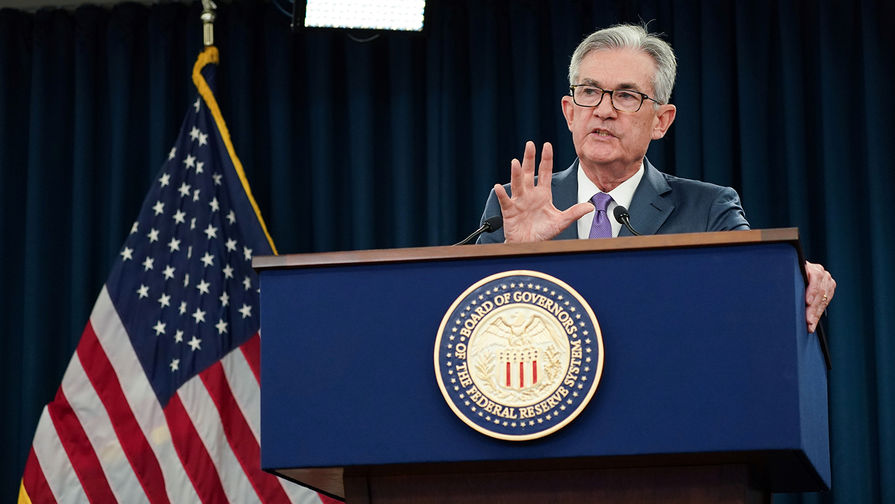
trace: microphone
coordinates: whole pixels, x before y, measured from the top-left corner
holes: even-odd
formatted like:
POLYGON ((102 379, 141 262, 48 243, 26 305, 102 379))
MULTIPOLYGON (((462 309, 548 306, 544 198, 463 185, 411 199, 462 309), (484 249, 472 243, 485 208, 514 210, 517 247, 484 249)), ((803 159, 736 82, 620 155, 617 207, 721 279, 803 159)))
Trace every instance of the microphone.
POLYGON ((642 236, 632 226, 630 222, 630 216, 628 210, 623 206, 619 205, 615 207, 613 213, 616 221, 624 225, 633 235, 638 236, 642 236))
POLYGON ((477 230, 461 241, 453 245, 455 246, 468 244, 475 240, 482 234, 486 232, 493 232, 499 230, 502 226, 503 223, 501 214, 487 218, 477 230))

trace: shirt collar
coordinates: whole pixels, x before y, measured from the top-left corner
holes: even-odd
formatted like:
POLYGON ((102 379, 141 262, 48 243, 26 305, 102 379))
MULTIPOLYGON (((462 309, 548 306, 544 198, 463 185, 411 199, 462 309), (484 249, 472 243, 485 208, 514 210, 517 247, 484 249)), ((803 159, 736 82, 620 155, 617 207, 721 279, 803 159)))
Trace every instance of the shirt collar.
MULTIPOLYGON (((609 212, 616 206, 630 207, 633 196, 643 176, 645 171, 642 160, 639 169, 630 177, 608 193, 613 199, 614 205, 610 205, 609 212)), ((590 201, 596 193, 601 192, 591 180, 587 177, 579 163, 577 170, 578 190, 578 203, 590 201)))

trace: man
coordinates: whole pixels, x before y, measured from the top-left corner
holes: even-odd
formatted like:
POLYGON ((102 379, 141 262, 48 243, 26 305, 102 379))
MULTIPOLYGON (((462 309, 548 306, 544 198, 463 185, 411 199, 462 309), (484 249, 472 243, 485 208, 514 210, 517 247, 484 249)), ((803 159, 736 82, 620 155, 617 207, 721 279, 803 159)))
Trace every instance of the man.
MULTIPOLYGON (((502 213, 503 229, 480 236, 479 243, 502 242, 526 242, 553 239, 595 238, 631 234, 612 217, 615 206, 629 208, 633 228, 643 234, 655 234, 750 229, 734 189, 663 174, 654 168, 645 157, 650 141, 662 139, 675 118, 676 107, 669 103, 676 71, 676 59, 670 45, 638 25, 619 25, 592 33, 575 50, 569 67, 570 95, 562 97, 562 108, 578 158, 569 168, 554 175, 552 145, 544 143, 536 180, 534 175, 535 145, 527 141, 522 162, 514 158, 511 164, 511 181, 508 187, 497 184, 488 198, 482 220, 502 213)), ((836 283, 821 265, 806 262, 809 284, 806 290, 806 316, 809 332, 814 332, 819 319, 834 294, 836 283)))

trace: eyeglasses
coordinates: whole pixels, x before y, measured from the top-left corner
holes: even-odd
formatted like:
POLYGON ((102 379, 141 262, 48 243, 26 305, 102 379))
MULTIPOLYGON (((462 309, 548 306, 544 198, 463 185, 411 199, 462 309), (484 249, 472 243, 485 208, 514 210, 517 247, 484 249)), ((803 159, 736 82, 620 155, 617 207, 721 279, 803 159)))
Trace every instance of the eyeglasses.
POLYGON ((594 107, 599 106, 605 94, 609 94, 611 103, 615 110, 626 112, 638 112, 645 100, 650 100, 658 104, 659 102, 645 94, 637 91, 626 89, 606 90, 595 86, 580 84, 570 86, 570 93, 576 105, 584 107, 594 107))

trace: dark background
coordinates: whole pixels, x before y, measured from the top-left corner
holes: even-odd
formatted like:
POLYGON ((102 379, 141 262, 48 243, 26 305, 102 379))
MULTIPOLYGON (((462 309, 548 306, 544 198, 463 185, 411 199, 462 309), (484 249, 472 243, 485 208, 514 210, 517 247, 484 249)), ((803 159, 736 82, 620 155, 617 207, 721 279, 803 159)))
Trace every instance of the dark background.
MULTIPOLYGON (((280 253, 453 244, 475 228, 490 186, 509 179, 509 159, 520 156, 525 140, 554 142, 558 169, 573 162, 574 153, 558 102, 567 89, 567 61, 577 43, 594 29, 619 22, 650 21, 650 30, 666 33, 680 60, 673 100, 679 113, 668 137, 652 146, 648 158, 663 171, 735 187, 740 193, 750 221, 757 228, 798 226, 807 258, 825 264, 840 284, 826 323, 833 356, 830 390, 833 490, 823 495, 781 497, 782 501, 895 502, 895 378, 893 228, 888 201, 895 177, 884 155, 892 143, 895 3, 888 1, 591 1, 429 0, 424 33, 391 33, 362 44, 338 30, 289 30, 289 18, 269 1, 220 2, 215 32, 221 55, 217 97, 258 202, 280 253)), ((189 74, 201 47, 200 5, 196 2, 0 12, 0 316, 2 392, 0 494, 14 496, 41 408, 54 394, 102 284, 195 95, 189 74)))

